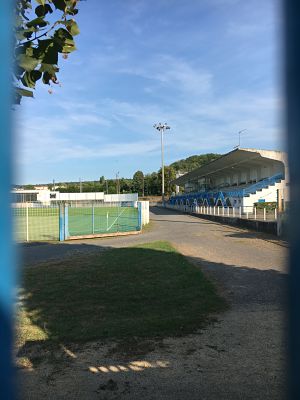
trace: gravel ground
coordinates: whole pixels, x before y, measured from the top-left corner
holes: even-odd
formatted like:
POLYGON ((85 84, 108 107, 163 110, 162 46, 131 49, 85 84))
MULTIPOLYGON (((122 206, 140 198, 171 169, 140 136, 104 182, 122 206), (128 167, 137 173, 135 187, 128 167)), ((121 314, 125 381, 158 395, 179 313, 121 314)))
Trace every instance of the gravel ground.
POLYGON ((157 240, 168 240, 209 276, 217 285, 221 293, 230 303, 230 310, 217 316, 216 321, 195 334, 180 338, 167 338, 161 341, 138 343, 129 350, 118 349, 117 343, 105 344, 99 342, 73 348, 59 347, 53 353, 52 360, 36 364, 34 355, 42 351, 37 345, 30 347, 32 366, 20 371, 23 399, 150 399, 233 400, 238 399, 273 400, 285 398, 285 362, 286 342, 284 334, 285 328, 285 308, 286 268, 287 246, 275 237, 242 230, 168 210, 153 208, 151 216, 153 228, 140 235, 109 239, 84 240, 66 243, 22 246, 22 257, 24 266, 83 252, 102 252, 108 247, 120 247, 157 240))

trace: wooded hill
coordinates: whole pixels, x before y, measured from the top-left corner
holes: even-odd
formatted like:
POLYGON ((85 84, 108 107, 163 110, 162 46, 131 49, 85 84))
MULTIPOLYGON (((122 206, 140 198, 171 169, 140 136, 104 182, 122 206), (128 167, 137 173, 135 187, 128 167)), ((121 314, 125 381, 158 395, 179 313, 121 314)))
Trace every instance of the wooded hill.
POLYGON ((178 172, 184 173, 189 172, 195 169, 215 160, 221 156, 221 154, 209 153, 201 155, 194 155, 189 157, 185 159, 180 160, 170 164, 170 167, 174 168, 175 171, 178 172))

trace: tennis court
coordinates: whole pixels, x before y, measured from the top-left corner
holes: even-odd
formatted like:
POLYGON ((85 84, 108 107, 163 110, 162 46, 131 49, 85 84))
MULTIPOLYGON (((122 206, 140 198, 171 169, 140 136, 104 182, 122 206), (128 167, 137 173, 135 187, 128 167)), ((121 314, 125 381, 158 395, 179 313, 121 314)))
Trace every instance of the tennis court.
POLYGON ((60 239, 60 228, 63 223, 65 238, 88 235, 107 234, 122 232, 128 232, 140 230, 139 209, 134 207, 117 205, 108 207, 95 205, 80 207, 75 207, 62 205, 50 206, 42 206, 21 207, 15 207, 12 209, 14 221, 14 237, 17 242, 28 241, 56 241, 60 239))
POLYGON ((138 216, 138 209, 133 207, 82 207, 78 208, 68 208, 68 222, 69 236, 73 236, 95 234, 100 234, 133 231, 139 230, 138 223, 139 225, 138 216))

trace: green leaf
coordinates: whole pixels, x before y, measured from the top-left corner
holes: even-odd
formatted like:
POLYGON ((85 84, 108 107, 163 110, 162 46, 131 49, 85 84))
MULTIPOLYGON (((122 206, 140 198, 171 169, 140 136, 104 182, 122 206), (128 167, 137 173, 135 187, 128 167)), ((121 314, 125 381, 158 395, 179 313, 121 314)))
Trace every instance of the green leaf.
POLYGON ((62 11, 65 11, 66 7, 66 4, 64 0, 52 0, 53 4, 55 5, 56 9, 58 9, 62 11))
POLYGON ((58 38, 62 40, 67 39, 73 39, 73 36, 68 32, 69 31, 63 28, 58 28, 60 29, 57 29, 54 35, 54 37, 58 38))
POLYGON ((44 5, 43 7, 43 5, 37 6, 35 9, 35 14, 39 17, 43 17, 48 13, 52 13, 53 11, 50 5, 48 4, 44 5))
POLYGON ((43 63, 48 64, 57 64, 58 62, 58 53, 59 51, 58 46, 52 43, 47 49, 46 53, 45 51, 45 55, 43 58, 43 63))
POLYGON ((36 0, 36 2, 44 6, 45 4, 45 0, 36 0))
POLYGON ((28 29, 20 29, 16 31, 16 38, 19 40, 24 40, 24 38, 29 39, 36 30, 34 27, 32 27, 28 29))
POLYGON ((29 90, 18 88, 17 87, 16 91, 20 96, 31 97, 33 97, 33 92, 29 90))
POLYGON ((68 21, 67 22, 67 28, 69 32, 70 32, 72 36, 78 35, 80 32, 79 28, 77 24, 74 20, 70 20, 68 21))
POLYGON ((76 15, 78 13, 78 9, 74 9, 70 11, 69 10, 69 15, 76 15))
POLYGON ((53 75, 51 75, 46 71, 45 73, 44 71, 43 78, 43 83, 45 84, 49 84, 50 79, 51 81, 52 76, 53 75))
POLYGON ((63 53, 69 53, 75 50, 76 49, 75 44, 73 37, 67 30, 63 28, 59 28, 55 33, 54 36, 54 40, 57 46, 58 50, 58 52, 63 53))
POLYGON ((32 20, 26 24, 28 28, 33 27, 44 27, 48 25, 50 23, 46 21, 41 17, 37 17, 39 18, 36 18, 32 20))
POLYGON ((33 57, 31 57, 25 54, 20 54, 17 59, 18 63, 18 65, 26 71, 30 72, 30 71, 34 70, 37 65, 39 64, 39 60, 33 57))
POLYGON ((24 86, 32 88, 35 88, 36 81, 37 81, 41 78, 42 74, 43 73, 37 70, 35 70, 30 72, 25 72, 25 73, 21 80, 24 86))
POLYGON ((52 76, 54 76, 57 71, 58 73, 59 69, 57 66, 50 64, 42 63, 40 69, 38 69, 42 72, 46 72, 50 74, 52 76))
POLYGON ((31 47, 27 47, 25 53, 27 55, 31 57, 33 56, 33 48, 31 47))

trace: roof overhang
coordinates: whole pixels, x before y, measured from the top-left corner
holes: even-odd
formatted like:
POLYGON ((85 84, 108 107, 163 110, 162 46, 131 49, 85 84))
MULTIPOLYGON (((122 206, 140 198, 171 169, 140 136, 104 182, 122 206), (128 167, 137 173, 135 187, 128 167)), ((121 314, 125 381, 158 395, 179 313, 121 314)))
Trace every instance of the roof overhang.
POLYGON ((231 171, 236 168, 240 170, 245 169, 245 170, 250 168, 270 165, 276 162, 286 165, 287 161, 286 153, 279 151, 275 151, 254 149, 238 148, 205 165, 202 166, 172 181, 172 184, 182 186, 188 182, 199 179, 211 176, 218 176, 223 175, 229 170, 231 171))

